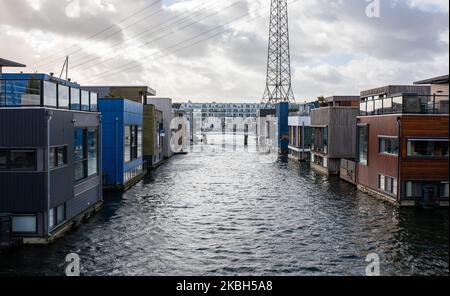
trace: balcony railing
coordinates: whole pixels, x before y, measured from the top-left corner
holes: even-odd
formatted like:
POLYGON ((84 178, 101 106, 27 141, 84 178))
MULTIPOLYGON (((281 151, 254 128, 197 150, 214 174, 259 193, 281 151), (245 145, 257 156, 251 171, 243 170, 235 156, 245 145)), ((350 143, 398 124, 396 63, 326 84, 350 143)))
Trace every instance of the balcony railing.
POLYGON ((97 103, 98 97, 97 93, 86 91, 79 88, 67 86, 56 82, 37 79, 0 79, 0 108, 15 107, 46 107, 70 110, 93 112, 97 112, 98 108, 97 103))
POLYGON ((364 100, 360 104, 360 116, 396 114, 449 114, 449 97, 440 95, 420 95, 402 94, 402 95, 385 98, 364 100))

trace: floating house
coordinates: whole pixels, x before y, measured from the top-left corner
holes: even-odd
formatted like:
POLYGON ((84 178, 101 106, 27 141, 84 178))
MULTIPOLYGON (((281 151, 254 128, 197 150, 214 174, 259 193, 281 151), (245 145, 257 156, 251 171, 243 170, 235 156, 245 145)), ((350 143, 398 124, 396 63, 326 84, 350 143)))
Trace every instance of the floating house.
POLYGON ((289 123, 288 121, 289 129, 289 158, 294 160, 301 161, 306 161, 310 159, 311 145, 311 117, 306 115, 296 114, 291 114, 289 117, 289 123))
MULTIPOLYGON (((386 87, 368 90, 361 93, 361 114, 358 118, 357 125, 357 147, 356 180, 359 189, 372 195, 376 196, 400 206, 449 206, 449 137, 448 92, 440 95, 431 92, 431 86, 396 86, 393 91, 386 87)), ((449 85, 448 75, 446 82, 438 82, 449 85)), ((429 82, 434 83, 432 78, 429 82)))
POLYGON ((163 126, 162 124, 163 129, 160 129, 160 134, 163 138, 163 156, 166 160, 174 155, 174 151, 172 151, 170 143, 171 137, 171 122, 175 115, 174 111, 172 109, 172 99, 170 98, 157 97, 151 96, 146 96, 144 104, 147 105, 154 105, 156 109, 161 111, 163 116, 163 126))
POLYGON ((163 113, 161 110, 157 109, 155 105, 149 104, 144 104, 144 135, 143 139, 144 147, 144 159, 147 163, 150 168, 155 168, 161 164, 164 160, 164 150, 165 144, 164 140, 165 136, 163 122, 164 124, 163 113))
POLYGON ((99 110, 102 115, 102 128, 103 132, 102 136, 103 150, 102 156, 103 162, 103 186, 106 188, 127 189, 141 179, 146 174, 146 166, 143 160, 143 105, 139 103, 122 98, 99 98, 98 102, 99 110))
POLYGON ((311 155, 311 168, 321 173, 328 175, 339 175, 341 159, 346 158, 353 158, 355 154, 356 132, 356 119, 359 114, 359 108, 354 106, 360 103, 360 96, 335 96, 326 98, 329 106, 311 110, 311 126, 312 132, 311 155))
POLYGON ((101 117, 97 109, 97 93, 81 90, 80 85, 45 74, 1 74, 0 79, 0 187, 2 188, 0 202, 0 230, 9 232, 8 238, 10 242, 29 244, 46 244, 60 236, 74 224, 89 216, 102 205, 101 166, 101 117))
MULTIPOLYGON (((156 95, 156 91, 147 86, 86 86, 82 88, 84 89, 97 92, 101 98, 125 98, 143 105, 143 159, 146 163, 147 168, 154 168, 161 164, 164 159, 165 144, 164 111, 160 108, 147 101, 147 97, 152 97, 156 95)), ((171 111, 169 107, 165 109, 171 111)))

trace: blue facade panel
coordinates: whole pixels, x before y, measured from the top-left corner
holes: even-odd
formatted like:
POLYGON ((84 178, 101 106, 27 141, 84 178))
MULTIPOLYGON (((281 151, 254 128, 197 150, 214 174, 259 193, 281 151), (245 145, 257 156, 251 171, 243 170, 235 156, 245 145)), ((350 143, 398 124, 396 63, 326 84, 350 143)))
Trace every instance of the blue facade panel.
POLYGON ((276 114, 278 121, 278 136, 279 134, 278 146, 282 154, 287 154, 288 152, 289 138, 289 127, 288 123, 289 119, 289 103, 285 102, 283 102, 276 105, 276 114))
POLYGON ((124 173, 144 163, 141 157, 129 163, 125 163, 124 158, 124 148, 125 144, 124 139, 124 129, 126 125, 133 125, 142 126, 143 122, 143 105, 126 99, 110 98, 101 98, 98 100, 99 110, 102 114, 102 133, 103 149, 102 153, 103 167, 103 171, 106 175, 106 186, 124 185, 124 173))

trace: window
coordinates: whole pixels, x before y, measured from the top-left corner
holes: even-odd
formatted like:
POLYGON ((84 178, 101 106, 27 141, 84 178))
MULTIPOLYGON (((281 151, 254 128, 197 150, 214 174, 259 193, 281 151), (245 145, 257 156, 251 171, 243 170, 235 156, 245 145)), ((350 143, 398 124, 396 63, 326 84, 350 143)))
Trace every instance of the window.
POLYGON ((36 233, 37 231, 36 215, 24 215, 22 216, 13 216, 12 219, 12 232, 15 233, 36 233))
POLYGON ((10 150, 9 153, 9 167, 11 170, 22 171, 35 171, 36 169, 36 151, 34 150, 10 150))
POLYGON ((54 227, 55 225, 55 212, 54 208, 53 208, 49 210, 48 218, 49 222, 49 224, 48 228, 50 229, 54 227))
POLYGON ((399 142, 398 138, 388 138, 380 137, 379 140, 379 153, 383 154, 398 155, 399 151, 399 142))
POLYGON ((16 149, 12 150, 4 149, 0 149, 0 170, 25 171, 34 171, 37 169, 36 158, 36 150, 22 150, 16 149))
POLYGON ((449 143, 448 139, 443 140, 437 139, 414 139, 412 140, 408 140, 407 149, 407 155, 410 157, 449 157, 449 143))
POLYGON ((138 158, 142 157, 143 153, 142 148, 143 150, 143 133, 142 126, 138 126, 137 137, 137 156, 138 158))
POLYGON ((437 198, 449 198, 449 181, 443 181, 442 182, 436 181, 406 181, 405 184, 405 196, 408 198, 412 198, 416 199, 418 198, 422 198, 424 194, 424 188, 432 189, 433 193, 433 196, 437 198))
POLYGON ((93 111, 98 111, 98 97, 97 93, 90 93, 90 110, 93 111))
POLYGON ((41 80, 7 80, 5 84, 5 88, 6 92, 4 96, 4 101, 7 106, 40 106, 41 102, 41 80))
POLYGON ((88 135, 88 176, 90 176, 94 175, 98 173, 98 134, 96 130, 89 130, 88 135))
POLYGON ((7 168, 7 150, 3 149, 0 149, 0 170, 6 170, 7 168))
POLYGON ((63 166, 67 164, 67 148, 63 146, 61 147, 54 147, 49 149, 49 163, 50 169, 51 169, 63 166))
POLYGON ((131 162, 131 131, 130 126, 125 126, 124 131, 124 162, 126 163, 131 162))
POLYGON ((368 126, 359 126, 358 129, 358 162, 364 165, 368 165, 368 126))
POLYGON ((71 88, 70 92, 71 96, 70 101, 71 99, 70 109, 75 110, 80 110, 81 103, 80 98, 80 90, 75 88, 71 88))
POLYGON ((58 225, 60 225, 64 220, 65 222, 65 204, 63 204, 59 206, 51 209, 49 211, 49 229, 51 229, 58 225))
POLYGON ((380 189, 388 193, 395 195, 397 195, 397 180, 394 178, 382 175, 381 173, 379 176, 379 189, 380 189))
POLYGON ((44 106, 55 107, 57 107, 57 87, 56 83, 51 82, 47 81, 44 81, 44 106))
MULTIPOLYGON (((124 161, 127 163, 132 161, 138 158, 138 151, 139 141, 143 141, 138 139, 139 138, 138 131, 138 126, 134 125, 126 125, 124 128, 124 143, 125 141, 124 150, 124 161)), ((141 138, 142 136, 142 131, 141 133, 141 138)), ((142 150, 140 153, 142 154, 142 150)))
POLYGON ((58 86, 58 107, 61 108, 65 109, 69 109, 69 89, 67 86, 59 85, 58 86))
POLYGON ((6 81, 4 80, 0 80, 0 106, 5 106, 6 104, 6 92, 5 94, 6 88, 6 81))
POLYGON ((81 93, 81 110, 84 111, 89 111, 89 92, 87 91, 82 90, 81 93))
POLYGON ((86 133, 86 129, 80 128, 76 128, 74 134, 74 159, 75 177, 75 181, 79 181, 87 177, 87 150, 86 148, 87 144, 86 133))
POLYGON ((328 153, 328 127, 313 127, 312 130, 312 149, 319 152, 328 153))

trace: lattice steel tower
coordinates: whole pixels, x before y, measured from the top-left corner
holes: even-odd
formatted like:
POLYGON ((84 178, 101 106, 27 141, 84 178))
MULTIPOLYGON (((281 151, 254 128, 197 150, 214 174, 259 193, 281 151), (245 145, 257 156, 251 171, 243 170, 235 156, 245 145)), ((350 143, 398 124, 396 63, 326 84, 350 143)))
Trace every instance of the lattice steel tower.
POLYGON ((274 104, 282 102, 295 102, 294 95, 292 90, 291 81, 290 55, 289 44, 288 13, 287 0, 271 0, 270 24, 269 33, 268 59, 267 68, 266 88, 263 97, 263 103, 270 104, 274 104))

